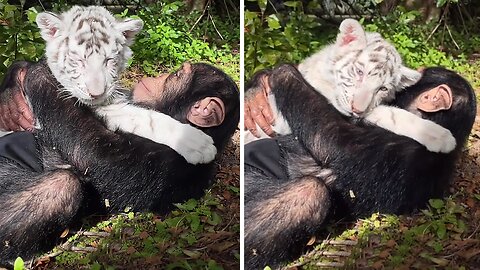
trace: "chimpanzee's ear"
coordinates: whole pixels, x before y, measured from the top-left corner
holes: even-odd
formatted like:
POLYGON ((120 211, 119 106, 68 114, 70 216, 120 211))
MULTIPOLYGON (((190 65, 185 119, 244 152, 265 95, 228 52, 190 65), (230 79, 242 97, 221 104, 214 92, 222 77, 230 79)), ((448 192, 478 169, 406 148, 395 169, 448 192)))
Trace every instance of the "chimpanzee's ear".
POLYGON ((225 107, 223 102, 220 98, 214 97, 207 97, 197 102, 190 108, 190 110, 187 115, 187 120, 192 123, 200 127, 210 127, 217 126, 223 123, 225 116, 225 107))
POLYGON ((420 110, 426 112, 435 112, 443 110, 447 110, 451 108, 453 101, 452 92, 449 86, 445 84, 440 85, 422 93, 415 101, 415 106, 420 110))

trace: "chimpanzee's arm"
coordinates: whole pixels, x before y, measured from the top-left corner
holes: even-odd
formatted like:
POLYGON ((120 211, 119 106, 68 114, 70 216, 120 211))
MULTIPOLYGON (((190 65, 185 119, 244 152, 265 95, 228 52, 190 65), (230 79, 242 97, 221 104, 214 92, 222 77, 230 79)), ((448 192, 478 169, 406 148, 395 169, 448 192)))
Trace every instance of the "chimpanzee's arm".
POLYGON ((354 144, 358 147, 364 147, 364 143, 357 143, 365 139, 365 132, 351 124, 348 119, 340 114, 326 99, 305 82, 301 75, 293 66, 283 65, 274 70, 270 77, 270 86, 276 98, 277 106, 287 120, 292 129, 292 133, 298 138, 318 161, 322 162, 331 157, 333 153, 338 153, 339 156, 349 156, 353 152, 361 151, 364 149, 353 149, 345 147, 354 144))

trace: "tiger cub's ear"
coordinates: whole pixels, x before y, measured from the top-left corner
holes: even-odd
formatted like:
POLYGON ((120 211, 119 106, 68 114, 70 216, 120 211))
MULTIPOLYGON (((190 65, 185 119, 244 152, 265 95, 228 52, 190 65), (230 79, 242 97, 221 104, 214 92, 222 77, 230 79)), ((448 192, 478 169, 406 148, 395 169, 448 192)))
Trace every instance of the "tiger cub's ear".
POLYGON ((336 45, 343 49, 350 50, 360 50, 366 47, 367 43, 366 38, 366 34, 359 22, 353 19, 346 19, 341 23, 339 28, 340 32, 337 36, 336 45))
POLYGON ((422 75, 422 73, 416 70, 411 69, 404 66, 402 66, 400 70, 401 76, 400 80, 400 84, 401 88, 399 89, 404 88, 413 85, 419 81, 422 75))
POLYGON ((59 32, 61 29, 62 22, 61 18, 57 15, 53 13, 47 12, 43 12, 38 14, 36 18, 36 22, 40 30, 42 38, 47 42, 59 36, 59 32))
POLYGON ((124 19, 126 20, 117 21, 115 27, 118 31, 121 31, 124 36, 126 40, 126 45, 130 45, 133 43, 135 35, 142 30, 143 26, 143 21, 139 19, 124 19))

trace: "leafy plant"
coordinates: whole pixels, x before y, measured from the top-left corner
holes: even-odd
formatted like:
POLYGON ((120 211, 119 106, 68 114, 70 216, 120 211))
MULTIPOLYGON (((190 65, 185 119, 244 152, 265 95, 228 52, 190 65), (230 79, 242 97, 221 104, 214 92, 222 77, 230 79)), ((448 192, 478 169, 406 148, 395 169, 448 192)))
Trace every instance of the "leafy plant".
POLYGON ((34 7, 24 11, 23 6, 13 5, 9 4, 7 0, 0 0, 0 23, 1 27, 0 36, 0 79, 3 79, 3 75, 11 63, 16 60, 28 60, 37 61, 42 57, 44 48, 44 42, 40 35, 35 22, 35 19, 38 12, 34 7))
MULTIPOLYGON (((320 4, 316 1, 312 1, 305 7, 302 1, 287 1, 283 3, 289 10, 287 16, 280 13, 267 14, 267 0, 247 0, 258 4, 260 11, 252 11, 246 10, 244 18, 245 22, 245 74, 247 78, 259 70, 272 67, 282 62, 297 62, 303 59, 318 48, 322 43, 322 36, 317 33, 321 26, 316 16, 305 13, 305 9, 320 4)), ((322 35, 324 40, 329 35, 322 35)))
MULTIPOLYGON (((134 52, 132 64, 141 68, 146 74, 153 75, 165 66, 177 66, 185 61, 206 61, 212 63, 226 63, 234 61, 236 56, 232 53, 232 48, 226 43, 218 46, 214 43, 208 43, 196 37, 196 35, 190 31, 194 23, 195 15, 186 15, 181 13, 184 3, 179 1, 161 1, 136 12, 135 16, 144 21, 144 30, 137 36, 135 44, 131 47, 134 52)), ((125 10, 120 16, 126 16, 129 10, 125 10)), ((221 24, 225 28, 225 24, 221 24)))
MULTIPOLYGON (((282 62, 298 62, 333 40, 339 29, 328 25, 322 25, 320 20, 306 11, 315 8, 316 1, 312 1, 306 8, 300 1, 289 1, 284 4, 289 8, 288 12, 267 14, 266 9, 268 2, 264 0, 248 0, 257 2, 261 11, 245 11, 245 74, 247 78, 260 69, 273 67, 282 62)), ((449 30, 456 41, 461 40, 461 51, 456 49, 452 39, 448 40, 444 39, 443 33, 432 31, 436 27, 436 23, 425 23, 421 21, 421 13, 415 10, 409 11, 402 7, 398 7, 395 11, 386 16, 377 16, 369 20, 360 20, 367 31, 378 32, 386 39, 394 44, 406 64, 413 68, 435 66, 442 66, 459 72, 470 80, 475 87, 480 86, 480 82, 477 69, 469 63, 467 55, 480 47, 480 38, 474 37, 469 39, 461 38, 463 34, 453 29, 449 30)))

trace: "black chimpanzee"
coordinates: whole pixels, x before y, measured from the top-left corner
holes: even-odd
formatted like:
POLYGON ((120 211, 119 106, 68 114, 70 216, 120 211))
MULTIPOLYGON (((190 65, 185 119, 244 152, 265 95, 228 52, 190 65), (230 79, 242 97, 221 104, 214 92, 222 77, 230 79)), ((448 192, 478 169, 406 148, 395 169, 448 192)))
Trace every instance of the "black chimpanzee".
MULTIPOLYGON (((355 122, 339 113, 327 100, 310 86, 293 66, 284 65, 266 73, 269 77, 269 84, 279 109, 292 129, 292 135, 262 140, 246 146, 244 155, 249 156, 259 146, 277 153, 279 161, 276 172, 272 173, 270 168, 252 165, 245 161, 245 255, 246 269, 260 269, 266 265, 275 266, 298 255, 309 238, 322 227, 328 214, 344 218, 355 218, 364 217, 376 212, 400 214, 408 213, 425 206, 430 198, 440 198, 445 194, 452 179, 456 161, 472 127, 476 112, 476 104, 474 92, 468 82, 454 72, 441 68, 427 68, 421 80, 398 95, 393 104, 426 119, 433 121, 450 130, 457 141, 457 148, 449 154, 429 152, 424 146, 409 138, 401 136, 364 122, 355 122), (441 92, 451 96, 451 108, 434 111, 420 106, 420 102, 438 102, 441 92)), ((253 83, 260 84, 261 76, 253 83)))
MULTIPOLYGON (((41 172, 19 166, 14 160, 0 157, 0 256, 0 262, 5 263, 17 256, 27 258, 55 243, 55 238, 76 219, 88 213, 116 213, 130 206, 133 211, 151 211, 162 213, 169 211, 175 203, 202 196, 205 189, 212 184, 215 173, 215 163, 192 165, 171 148, 137 136, 119 131, 114 132, 107 129, 103 120, 96 117, 91 107, 75 104, 76 100, 60 98, 57 83, 44 61, 40 63, 14 66, 6 78, 11 81, 3 84, 18 84, 20 71, 27 69, 24 81, 24 90, 29 98, 34 113, 42 127, 34 132, 43 168, 41 172)), ((132 100, 141 106, 168 114, 183 123, 193 123, 214 139, 214 143, 220 154, 237 127, 239 120, 239 92, 237 86, 225 73, 207 64, 185 64, 178 72, 142 82, 132 93, 132 100), (206 114, 192 121, 199 106, 213 108, 212 114, 206 114)))

